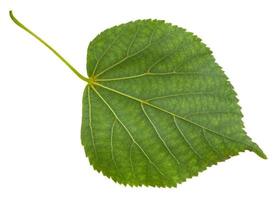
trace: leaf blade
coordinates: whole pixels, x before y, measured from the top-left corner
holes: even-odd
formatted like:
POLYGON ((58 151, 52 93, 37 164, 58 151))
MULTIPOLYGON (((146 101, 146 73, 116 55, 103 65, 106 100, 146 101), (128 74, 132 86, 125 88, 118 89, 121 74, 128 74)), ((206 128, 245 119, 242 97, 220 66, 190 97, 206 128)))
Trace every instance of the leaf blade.
POLYGON ((178 27, 167 24, 162 21, 145 20, 137 21, 108 29, 95 38, 89 45, 87 59, 87 71, 89 76, 94 76, 96 80, 85 88, 92 93, 84 92, 85 98, 95 100, 94 106, 88 105, 87 100, 83 101, 82 141, 86 154, 94 168, 119 183, 133 185, 145 185, 165 187, 171 187, 191 177, 196 175, 207 167, 229 158, 245 150, 253 151, 265 159, 264 153, 246 134, 243 129, 242 116, 234 90, 221 69, 216 63, 211 51, 195 36, 178 27), (99 152, 98 160, 94 158, 95 151, 88 142, 90 129, 86 125, 94 121, 94 132, 99 152), (91 114, 93 120, 87 121, 87 112, 91 114))

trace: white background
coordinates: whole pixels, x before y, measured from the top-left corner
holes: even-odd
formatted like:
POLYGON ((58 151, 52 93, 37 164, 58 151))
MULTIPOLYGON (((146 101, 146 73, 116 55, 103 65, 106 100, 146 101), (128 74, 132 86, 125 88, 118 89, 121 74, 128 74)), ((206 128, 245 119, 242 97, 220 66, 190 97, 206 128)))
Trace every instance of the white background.
POLYGON ((275 134, 274 130, 275 118, 275 89, 275 28, 274 24, 275 14, 275 6, 274 1, 261 0, 199 1, 168 0, 164 1, 142 0, 131 1, 113 0, 86 1, 82 0, 30 0, 2 1, 0 3, 0 196, 0 200, 19 199, 67 199, 171 199, 224 199, 263 199, 268 200, 275 199, 275 134), (9 9, 13 9, 15 15, 35 32, 51 44, 83 74, 85 74, 86 49, 88 44, 98 33, 111 26, 141 18, 152 18, 163 19, 186 28, 200 36, 213 51, 218 63, 222 66, 239 95, 247 132, 267 154, 269 160, 264 160, 249 152, 244 153, 208 169, 196 177, 171 189, 138 187, 138 188, 124 187, 95 172, 89 165, 80 142, 81 106, 82 93, 85 83, 77 78, 70 70, 47 49, 12 23, 8 16, 9 9))

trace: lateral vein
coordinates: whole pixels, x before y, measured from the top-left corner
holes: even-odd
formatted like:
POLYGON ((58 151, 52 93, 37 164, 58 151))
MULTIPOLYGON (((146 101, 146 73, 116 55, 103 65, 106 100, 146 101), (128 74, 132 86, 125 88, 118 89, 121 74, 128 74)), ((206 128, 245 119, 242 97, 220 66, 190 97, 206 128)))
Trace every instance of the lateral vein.
POLYGON ((167 144, 161 136, 157 128, 147 113, 143 105, 143 103, 140 104, 143 112, 148 120, 152 126, 154 130, 158 137, 161 141, 168 152, 173 158, 177 163, 179 165, 180 165, 180 161, 178 160, 174 154, 170 149, 167 144))
POLYGON ((122 92, 109 87, 103 85, 98 83, 94 83, 94 85, 96 85, 100 87, 118 94, 129 98, 131 99, 139 102, 159 110, 168 114, 174 116, 187 122, 196 126, 204 129, 208 131, 213 134, 215 134, 223 138, 225 138, 233 142, 234 142, 245 145, 249 147, 254 148, 252 145, 246 143, 235 139, 225 135, 219 133, 211 129, 201 125, 188 119, 160 107, 150 103, 144 100, 142 100, 138 98, 131 96, 122 92))
POLYGON ((139 144, 135 139, 130 131, 124 124, 117 115, 116 113, 103 97, 101 95, 94 87, 95 86, 91 86, 92 88, 99 97, 109 109, 118 121, 126 131, 133 142, 141 151, 146 158, 147 158, 149 162, 158 172, 159 173, 163 176, 165 176, 164 174, 159 168, 151 159, 147 153, 145 151, 139 144))
POLYGON ((89 126, 91 138, 92 144, 95 154, 95 155, 97 159, 97 153, 95 145, 93 130, 92 126, 92 122, 91 117, 92 117, 91 110, 91 106, 90 91, 90 87, 88 87, 88 92, 87 90, 88 98, 88 106, 89 112, 88 110, 89 114, 89 126))

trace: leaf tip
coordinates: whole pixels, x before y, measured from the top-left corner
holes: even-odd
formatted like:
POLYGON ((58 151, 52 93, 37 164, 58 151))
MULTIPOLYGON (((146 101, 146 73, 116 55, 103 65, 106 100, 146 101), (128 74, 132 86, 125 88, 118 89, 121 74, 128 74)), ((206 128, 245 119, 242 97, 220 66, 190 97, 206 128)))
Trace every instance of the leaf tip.
POLYGON ((254 144, 254 148, 252 150, 253 152, 263 159, 266 159, 264 160, 268 159, 266 154, 264 152, 255 142, 254 144))
POLYGON ((264 160, 268 159, 267 155, 260 149, 260 150, 255 152, 257 155, 263 159, 266 159, 264 160))

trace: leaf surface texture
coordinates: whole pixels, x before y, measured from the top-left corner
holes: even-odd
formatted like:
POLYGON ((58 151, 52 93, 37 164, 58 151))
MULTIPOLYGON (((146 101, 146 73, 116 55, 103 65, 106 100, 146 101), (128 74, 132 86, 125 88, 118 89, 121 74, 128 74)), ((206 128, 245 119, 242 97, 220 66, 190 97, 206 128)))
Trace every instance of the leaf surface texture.
POLYGON ((81 138, 87 156, 92 166, 98 171, 120 183, 135 186, 145 185, 150 186, 171 187, 196 175, 210 166, 246 150, 252 151, 265 159, 264 153, 247 135, 243 129, 242 115, 235 92, 224 73, 216 62, 209 48, 205 46, 198 37, 183 29, 158 20, 139 20, 107 29, 95 38, 88 47, 87 62, 87 69, 88 75, 92 81, 86 86, 83 96, 83 112, 81 138))

